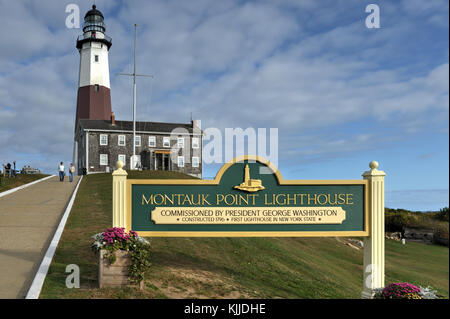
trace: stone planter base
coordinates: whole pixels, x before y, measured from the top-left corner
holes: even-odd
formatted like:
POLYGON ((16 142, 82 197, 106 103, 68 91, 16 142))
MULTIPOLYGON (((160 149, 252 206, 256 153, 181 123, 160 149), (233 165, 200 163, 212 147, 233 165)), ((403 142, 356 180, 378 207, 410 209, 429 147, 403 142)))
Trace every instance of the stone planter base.
POLYGON ((115 252, 116 257, 116 261, 111 265, 108 259, 103 258, 107 252, 106 250, 101 250, 99 253, 99 270, 98 274, 99 288, 114 287, 134 287, 138 288, 142 290, 144 286, 144 282, 142 281, 138 284, 134 284, 130 282, 129 277, 128 268, 131 263, 131 259, 127 251, 119 251, 121 250, 115 252))

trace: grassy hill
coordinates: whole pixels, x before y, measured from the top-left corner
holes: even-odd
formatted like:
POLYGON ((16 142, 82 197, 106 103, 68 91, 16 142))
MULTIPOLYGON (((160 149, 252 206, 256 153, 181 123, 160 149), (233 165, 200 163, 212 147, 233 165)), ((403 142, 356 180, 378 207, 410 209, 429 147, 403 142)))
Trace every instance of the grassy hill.
MULTIPOLYGON (((43 287, 40 298, 360 298, 363 279, 362 274, 363 250, 350 247, 344 238, 151 238, 151 268, 145 290, 139 291, 131 288, 121 289, 97 289, 97 256, 90 250, 91 236, 110 226, 112 221, 111 204, 112 179, 110 174, 86 175, 81 185, 70 216, 43 287), (81 289, 66 289, 65 284, 67 264, 76 264, 80 267, 81 289)), ((439 291, 441 296, 448 298, 449 272, 449 256, 447 247, 412 243, 404 245, 392 240, 386 240, 386 283, 401 281, 406 281, 424 286, 430 285, 439 291)), ((175 172, 130 172, 129 178, 191 178, 175 172)))
POLYGON ((17 176, 13 178, 0 176, 0 193, 20 186, 34 181, 45 177, 50 175, 42 174, 18 174, 17 176))

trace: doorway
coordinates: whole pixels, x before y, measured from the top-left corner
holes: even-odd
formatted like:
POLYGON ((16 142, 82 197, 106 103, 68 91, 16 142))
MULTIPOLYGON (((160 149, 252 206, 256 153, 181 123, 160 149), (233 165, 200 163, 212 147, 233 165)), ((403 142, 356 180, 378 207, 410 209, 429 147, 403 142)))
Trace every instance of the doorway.
POLYGON ((171 170, 172 168, 172 162, 170 158, 170 154, 155 152, 155 170, 171 170))

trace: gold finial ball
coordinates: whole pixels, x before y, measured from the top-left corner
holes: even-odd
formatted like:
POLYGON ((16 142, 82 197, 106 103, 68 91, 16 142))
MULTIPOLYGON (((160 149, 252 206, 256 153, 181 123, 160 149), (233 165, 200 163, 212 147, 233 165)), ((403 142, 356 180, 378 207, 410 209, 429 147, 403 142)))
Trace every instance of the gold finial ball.
POLYGON ((124 165, 124 163, 120 160, 119 159, 116 163, 116 168, 118 169, 122 169, 124 165))
POLYGON ((377 161, 372 161, 369 163, 369 167, 372 169, 374 169, 378 168, 379 164, 377 161))

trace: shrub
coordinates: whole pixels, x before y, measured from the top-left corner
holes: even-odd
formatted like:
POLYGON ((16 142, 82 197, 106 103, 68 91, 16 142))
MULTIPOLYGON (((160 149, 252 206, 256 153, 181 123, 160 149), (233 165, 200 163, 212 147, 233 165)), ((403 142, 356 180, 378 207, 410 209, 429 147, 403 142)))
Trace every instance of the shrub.
POLYGON ((449 209, 450 208, 446 207, 442 209, 437 214, 437 218, 442 221, 447 221, 448 223, 449 219, 449 209))
POLYGON ((419 287, 409 283, 404 282, 402 283, 392 283, 384 288, 376 289, 374 298, 379 299, 438 299, 437 292, 433 288, 429 287, 419 287))
POLYGON ((381 299, 422 299, 421 292, 420 288, 414 285, 407 283, 391 283, 382 290, 380 295, 381 299))
POLYGON ((134 283, 138 283, 143 280, 146 272, 151 265, 148 260, 149 254, 149 242, 143 238, 138 236, 137 232, 131 231, 127 234, 124 228, 115 227, 106 229, 103 233, 100 233, 93 236, 94 241, 91 247, 94 251, 98 252, 100 250, 107 250, 107 254, 105 256, 112 265, 116 260, 115 251, 120 250, 128 251, 131 258, 131 264, 129 268, 130 281, 134 283))

